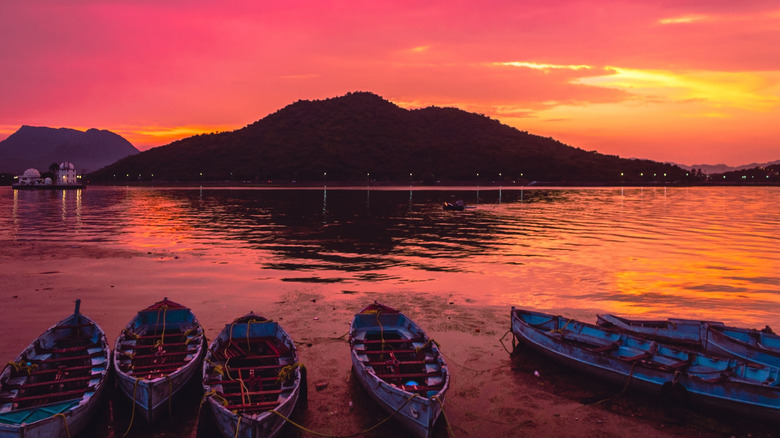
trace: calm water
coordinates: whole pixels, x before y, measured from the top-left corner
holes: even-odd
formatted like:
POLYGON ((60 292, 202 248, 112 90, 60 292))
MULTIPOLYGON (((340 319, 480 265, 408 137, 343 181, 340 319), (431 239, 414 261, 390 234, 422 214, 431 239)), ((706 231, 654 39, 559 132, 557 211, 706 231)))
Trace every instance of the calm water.
POLYGON ((609 312, 647 317, 673 316, 715 319, 750 327, 780 326, 780 188, 599 188, 555 189, 460 188, 440 189, 378 188, 287 190, 204 188, 92 188, 82 191, 16 191, 0 188, 0 240, 66 241, 81 245, 94 244, 135 250, 198 253, 208 263, 219 261, 258 271, 257 276, 275 282, 327 285, 335 293, 396 289, 441 295, 486 304, 516 305, 595 319, 595 313, 609 312), (443 211, 441 202, 463 199, 470 208, 460 212, 443 211))

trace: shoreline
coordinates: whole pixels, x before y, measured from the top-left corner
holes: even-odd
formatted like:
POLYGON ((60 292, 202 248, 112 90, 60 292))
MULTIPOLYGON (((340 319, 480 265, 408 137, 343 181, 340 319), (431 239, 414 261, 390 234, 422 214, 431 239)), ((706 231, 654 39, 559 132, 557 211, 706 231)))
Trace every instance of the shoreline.
MULTIPOLYGON (((494 306, 437 295, 423 295, 376 286, 371 292, 348 293, 333 285, 301 283, 287 284, 240 275, 230 278, 210 276, 213 262, 193 254, 115 249, 98 245, 0 241, 0 280, 5 285, 0 297, 6 316, 0 320, 0 360, 11 361, 39 334, 72 312, 76 297, 82 300, 81 310, 105 330, 110 346, 136 311, 166 297, 192 308, 204 328, 207 338, 212 341, 224 325, 251 310, 278 321, 298 344, 300 358, 308 371, 309 403, 296 409, 293 420, 316 432, 344 435, 367 429, 387 416, 370 401, 352 376, 349 349, 345 336, 354 313, 374 299, 399 309, 420 325, 438 342, 451 370, 451 383, 445 404, 445 416, 455 436, 525 436, 619 437, 631 435, 647 437, 770 437, 777 432, 771 425, 679 407, 670 410, 659 397, 633 392, 622 393, 621 387, 607 386, 519 347, 519 355, 510 358, 512 339, 508 332, 510 305, 494 306), (66 249, 70 253, 65 257, 54 256, 66 249)), ((198 418, 198 384, 176 412, 177 421, 165 421, 151 429, 137 420, 128 436, 194 437, 207 421, 198 418)), ((122 436, 129 422, 128 403, 113 389, 110 404, 83 436, 122 436)), ((388 437, 403 435, 405 430, 391 421, 365 436, 388 437)), ((284 436, 311 436, 289 426, 284 436)), ((438 423, 436 437, 447 436, 447 424, 438 423)))

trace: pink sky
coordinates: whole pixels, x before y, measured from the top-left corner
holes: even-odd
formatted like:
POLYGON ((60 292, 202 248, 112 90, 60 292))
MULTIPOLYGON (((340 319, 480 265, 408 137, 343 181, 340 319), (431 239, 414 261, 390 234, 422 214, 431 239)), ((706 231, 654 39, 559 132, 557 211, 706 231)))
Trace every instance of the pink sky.
POLYGON ((322 99, 356 91, 371 91, 403 107, 452 106, 490 116, 519 129, 554 138, 580 148, 615 155, 689 164, 700 163, 739 165, 780 159, 780 4, 775 1, 725 2, 695 0, 603 1, 550 0, 546 1, 313 1, 97 0, 47 1, 3 1, 0 16, 0 140, 14 132, 22 125, 106 129, 119 133, 143 150, 197 133, 239 129, 299 99, 322 99))

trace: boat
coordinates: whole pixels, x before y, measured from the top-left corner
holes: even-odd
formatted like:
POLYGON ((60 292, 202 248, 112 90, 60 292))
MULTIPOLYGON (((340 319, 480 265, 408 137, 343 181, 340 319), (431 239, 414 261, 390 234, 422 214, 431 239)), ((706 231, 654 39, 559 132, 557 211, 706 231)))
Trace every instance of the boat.
POLYGON ((443 205, 443 209, 446 210, 459 211, 463 211, 465 208, 464 202, 461 200, 459 200, 454 203, 448 202, 444 202, 443 205))
POLYGON ((173 399, 199 371, 205 351, 205 340, 203 330, 195 316, 190 309, 166 298, 138 312, 121 332, 115 343, 113 362, 118 386, 133 404, 133 412, 140 414, 149 424, 153 423, 163 416, 170 414, 173 399))
POLYGON ((420 327, 398 310, 375 302, 364 308, 355 315, 350 327, 349 336, 353 369, 359 383, 381 408, 392 415, 416 436, 426 438, 431 436, 437 419, 442 411, 446 392, 449 386, 449 371, 437 345, 420 327))
POLYGON ((689 345, 713 355, 732 356, 749 361, 776 367, 780 367, 780 336, 774 334, 769 327, 760 330, 732 327, 727 326, 721 322, 705 321, 672 318, 664 320, 635 320, 608 314, 602 314, 597 317, 597 324, 603 327, 613 327, 653 339, 671 343, 689 345))
POLYGON ((299 364, 297 350, 292 339, 279 324, 250 312, 227 325, 212 342, 206 354, 203 370, 203 387, 206 393, 204 401, 213 415, 215 425, 222 435, 229 438, 238 437, 248 438, 271 437, 277 436, 294 409, 298 400, 306 396, 305 369, 299 364))
POLYGON ((780 422, 780 369, 731 357, 727 358, 709 355, 680 346, 674 346, 615 329, 610 329, 559 316, 511 307, 511 326, 515 339, 540 353, 575 369, 624 386, 681 398, 707 407, 750 416, 773 422, 780 422))
POLYGON ((95 322, 79 312, 80 300, 76 300, 74 313, 51 327, 37 338, 0 372, 0 437, 69 437, 82 431, 100 407, 104 406, 103 399, 105 395, 109 365, 109 349, 104 332, 95 322))

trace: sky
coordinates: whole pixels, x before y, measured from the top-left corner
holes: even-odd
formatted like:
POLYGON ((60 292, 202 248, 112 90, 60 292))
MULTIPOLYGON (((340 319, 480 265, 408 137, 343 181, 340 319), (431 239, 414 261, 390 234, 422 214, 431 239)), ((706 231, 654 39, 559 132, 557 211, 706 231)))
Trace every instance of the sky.
POLYGON ((775 0, 663 0, 427 1, 167 0, 9 0, 0 4, 0 141, 24 125, 112 130, 144 150, 196 134, 239 129, 296 101, 322 99, 368 90, 404 108, 453 107, 482 114, 524 131, 556 139, 569 145, 606 154, 684 164, 743 164, 780 160, 780 4, 775 0))

